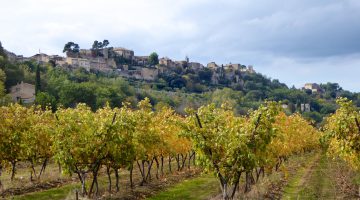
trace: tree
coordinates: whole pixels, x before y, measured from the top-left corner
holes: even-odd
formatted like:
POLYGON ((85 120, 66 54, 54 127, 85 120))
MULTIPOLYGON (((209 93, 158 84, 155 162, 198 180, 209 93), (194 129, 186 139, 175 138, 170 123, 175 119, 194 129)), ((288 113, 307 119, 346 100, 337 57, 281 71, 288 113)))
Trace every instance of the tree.
POLYGON ((210 83, 211 81, 212 76, 213 72, 210 69, 206 68, 205 69, 201 69, 198 73, 199 78, 200 80, 205 82, 206 83, 210 83))
POLYGON ((106 47, 110 44, 108 40, 103 40, 102 47, 102 48, 106 47))
POLYGON ((0 99, 4 97, 5 95, 5 83, 6 77, 4 71, 0 69, 0 99))
POLYGON ((307 95, 311 95, 312 94, 312 90, 308 89, 306 89, 305 92, 307 95))
POLYGON ((93 53, 94 56, 103 56, 103 54, 99 51, 106 47, 110 44, 108 40, 104 39, 106 40, 103 40, 103 42, 98 42, 96 39, 94 42, 91 49, 93 53))
POLYGON ((186 86, 186 79, 185 79, 181 76, 175 75, 173 80, 170 81, 169 86, 173 88, 181 88, 186 86))
POLYGON ((196 112, 190 111, 190 115, 185 123, 184 128, 185 132, 193 141, 200 163, 208 169, 214 172, 219 180, 223 195, 223 199, 230 199, 234 198, 240 179, 242 173, 246 172, 246 188, 249 188, 251 172, 260 162, 259 156, 262 152, 266 152, 266 148, 270 143, 272 138, 275 137, 275 130, 272 126, 276 115, 279 109, 277 104, 269 102, 267 106, 262 106, 257 110, 250 113, 248 117, 237 117, 230 108, 224 105, 220 108, 216 108, 214 104, 200 107, 196 112))
POLYGON ((63 53, 65 53, 66 52, 69 57, 69 55, 73 56, 78 54, 80 50, 80 49, 79 45, 73 42, 69 42, 64 45, 63 53))
POLYGON ((159 60, 158 55, 156 52, 154 52, 150 54, 149 57, 149 64, 152 66, 159 64, 159 60))
POLYGON ((10 89, 10 87, 19 83, 24 80, 24 72, 18 65, 10 63, 6 60, 5 59, 4 63, 0 63, 0 68, 5 72, 6 78, 5 83, 5 87, 6 89, 10 89), (4 64, 2 67, 1 64, 4 64))
POLYGON ((56 98, 48 93, 46 92, 39 92, 36 94, 35 103, 38 105, 44 110, 48 107, 51 107, 52 111, 56 111, 56 98))
POLYGON ((41 80, 40 71, 40 67, 39 63, 36 67, 36 71, 35 82, 35 95, 39 93, 41 90, 41 80))
POLYGON ((59 95, 59 103, 67 107, 76 107, 76 104, 81 103, 85 103, 89 106, 94 110, 96 110, 96 102, 97 100, 95 92, 96 90, 96 85, 92 83, 88 82, 80 83, 75 83, 71 82, 66 84, 62 85, 61 89, 58 95, 59 95))

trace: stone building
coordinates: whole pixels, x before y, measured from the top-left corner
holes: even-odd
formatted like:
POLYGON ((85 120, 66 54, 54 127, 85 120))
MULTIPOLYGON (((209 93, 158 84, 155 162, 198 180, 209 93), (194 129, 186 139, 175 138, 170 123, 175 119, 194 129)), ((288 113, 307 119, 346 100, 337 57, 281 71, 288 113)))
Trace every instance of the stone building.
POLYGON ((310 90, 314 93, 318 93, 323 91, 322 90, 320 86, 318 84, 314 83, 306 83, 303 88, 305 90, 310 90))
POLYGON ((220 67, 214 62, 211 62, 207 64, 207 68, 214 70, 215 70, 220 67))
POLYGON ((50 55, 50 60, 54 61, 56 66, 62 66, 66 65, 66 58, 56 55, 52 55, 51 57, 50 55))
POLYGON ((163 57, 165 58, 160 58, 159 60, 159 64, 169 68, 174 68, 176 66, 175 62, 168 58, 169 57, 163 57))
POLYGON ((88 58, 93 57, 93 54, 91 50, 89 49, 80 49, 79 52, 79 56, 83 58, 88 58))
MULTIPOLYGON (((110 68, 114 68, 114 66, 109 65, 109 63, 108 59, 105 59, 101 57, 96 57, 98 58, 94 58, 90 60, 90 69, 96 71, 100 71, 105 72, 113 70, 110 68)), ((115 62, 115 66, 116 68, 116 64, 115 62)))
POLYGON ((10 94, 14 102, 20 102, 28 104, 29 103, 33 103, 35 100, 35 87, 34 85, 22 82, 10 88, 10 94))
POLYGON ((308 104, 300 104, 300 108, 301 112, 310 112, 311 111, 310 106, 310 104, 306 103, 308 104))
POLYGON ((41 63, 48 63, 50 59, 50 56, 47 55, 43 53, 38 53, 40 54, 35 54, 34 56, 30 57, 32 59, 37 61, 41 63))
POLYGON ((91 64, 90 60, 89 60, 85 58, 75 58, 67 57, 66 59, 66 63, 72 66, 73 67, 82 67, 88 71, 90 71, 91 65, 91 64))
POLYGON ((204 68, 204 67, 201 63, 195 62, 189 62, 188 65, 188 67, 195 70, 196 71, 197 71, 204 68))
POLYGON ((134 61, 136 65, 144 66, 149 65, 149 56, 134 56, 134 61))
POLYGON ((176 67, 180 67, 184 68, 187 67, 188 63, 186 60, 181 60, 183 61, 175 61, 175 65, 176 67))
POLYGON ((236 64, 228 63, 230 64, 226 64, 224 67, 224 69, 229 70, 241 70, 241 68, 242 68, 240 64, 236 64))
POLYGON ((119 47, 115 48, 113 48, 114 53, 120 56, 121 56, 126 59, 133 60, 134 56, 134 52, 135 51, 131 50, 125 48, 119 47))

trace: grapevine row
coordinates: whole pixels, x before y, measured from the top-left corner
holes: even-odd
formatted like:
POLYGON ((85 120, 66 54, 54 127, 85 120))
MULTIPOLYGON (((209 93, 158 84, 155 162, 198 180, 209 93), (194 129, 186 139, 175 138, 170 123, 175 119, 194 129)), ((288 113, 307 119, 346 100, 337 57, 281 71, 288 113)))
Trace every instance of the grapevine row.
POLYGON ((49 110, 43 110, 35 106, 27 108, 16 104, 0 108, 0 169, 9 168, 14 179, 17 162, 28 162, 32 171, 31 176, 39 179, 50 159, 54 159, 62 168, 64 173, 77 175, 82 186, 82 194, 91 196, 98 193, 98 176, 100 168, 105 168, 109 179, 109 192, 112 186, 110 172, 114 171, 116 179, 115 188, 119 191, 119 169, 126 169, 130 170, 130 182, 133 187, 133 171, 137 166, 141 175, 141 185, 151 180, 151 169, 156 165, 156 179, 164 175, 163 169, 165 159, 169 162, 168 168, 171 172, 171 160, 176 160, 178 170, 182 170, 188 161, 188 168, 196 156, 196 162, 206 170, 214 172, 220 181, 224 200, 233 198, 239 186, 241 175, 245 173, 245 190, 249 191, 251 187, 266 170, 277 169, 286 158, 292 155, 318 148, 320 133, 298 114, 287 116, 276 102, 268 102, 246 116, 238 116, 234 114, 233 110, 225 105, 219 108, 212 105, 203 106, 196 110, 188 109, 186 116, 182 116, 166 106, 154 111, 148 98, 138 103, 137 109, 130 109, 126 103, 120 108, 111 108, 107 106, 94 112, 84 104, 80 104, 75 108, 60 108, 54 113, 49 110), (34 165, 42 164, 41 172, 36 172, 34 165), (86 187, 86 177, 91 177, 90 188, 86 187))
MULTIPOLYGON (((329 156, 335 158, 340 158, 347 162, 351 168, 357 171, 360 169, 360 115, 359 108, 354 105, 352 101, 345 98, 340 98, 336 100, 339 107, 334 114, 327 118, 324 128, 325 134, 321 139, 322 144, 325 148, 329 156)), ((360 187, 358 196, 360 196, 360 187)))

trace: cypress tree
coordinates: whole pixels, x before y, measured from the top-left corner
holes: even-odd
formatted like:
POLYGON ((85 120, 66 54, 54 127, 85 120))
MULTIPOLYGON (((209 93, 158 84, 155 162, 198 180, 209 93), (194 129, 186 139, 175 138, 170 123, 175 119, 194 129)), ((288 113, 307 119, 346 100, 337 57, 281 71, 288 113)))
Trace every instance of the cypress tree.
POLYGON ((40 92, 41 88, 41 84, 40 73, 40 65, 38 64, 36 68, 36 72, 35 83, 35 95, 39 93, 37 92, 40 92))

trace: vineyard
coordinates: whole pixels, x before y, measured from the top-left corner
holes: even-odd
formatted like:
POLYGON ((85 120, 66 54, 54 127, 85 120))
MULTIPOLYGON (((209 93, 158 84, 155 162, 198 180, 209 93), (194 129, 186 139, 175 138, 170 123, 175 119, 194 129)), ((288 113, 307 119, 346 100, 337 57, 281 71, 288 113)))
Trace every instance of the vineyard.
POLYGON ((104 195, 104 191, 99 189, 101 184, 107 184, 107 194, 116 194, 123 187, 120 178, 120 171, 128 171, 130 189, 150 184, 155 179, 171 178, 171 173, 177 173, 192 169, 195 174, 202 173, 213 174, 220 185, 221 199, 233 199, 250 192, 263 179, 278 171, 284 171, 284 164, 293 158, 315 153, 315 161, 320 159, 319 152, 326 157, 343 160, 355 171, 359 170, 360 162, 360 112, 348 99, 338 99, 338 111, 326 119, 323 127, 319 130, 299 114, 287 115, 277 102, 266 102, 257 109, 243 116, 235 115, 233 109, 225 104, 220 107, 211 104, 195 109, 186 109, 187 115, 183 116, 166 106, 152 107, 148 98, 138 103, 137 109, 131 109, 127 103, 120 108, 113 108, 106 106, 94 112, 84 104, 79 104, 74 108, 59 108, 55 113, 49 108, 43 109, 37 106, 27 107, 16 104, 0 107, 0 195, 7 194, 8 187, 2 180, 1 174, 8 174, 11 180, 16 179, 19 166, 28 169, 29 182, 37 182, 44 178, 49 167, 56 168, 63 174, 76 177, 81 186, 79 195, 88 198, 96 198, 104 195), (106 177, 105 181, 100 180, 99 176, 106 177))

